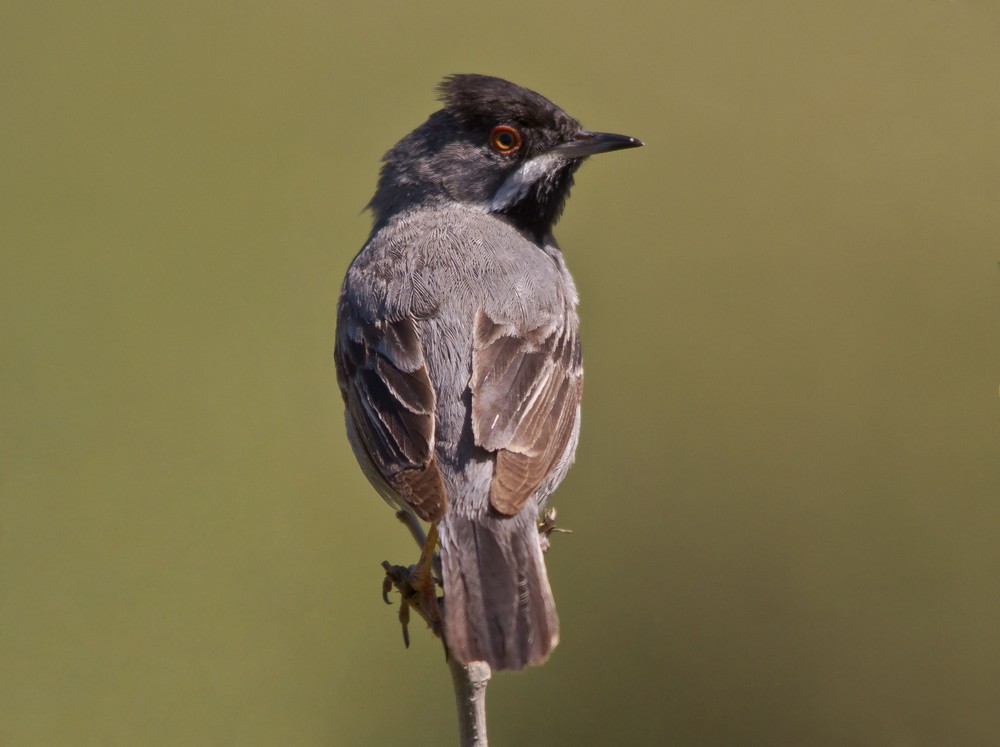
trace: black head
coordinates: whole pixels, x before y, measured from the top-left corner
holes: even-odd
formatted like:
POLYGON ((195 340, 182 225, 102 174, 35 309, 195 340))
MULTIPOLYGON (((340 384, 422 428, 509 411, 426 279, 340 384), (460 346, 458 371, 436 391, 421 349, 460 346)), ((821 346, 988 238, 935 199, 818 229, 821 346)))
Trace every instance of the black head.
POLYGON ((371 203, 378 223, 396 212, 438 202, 458 202, 472 205, 505 217, 521 229, 537 236, 547 235, 560 214, 573 182, 573 175, 585 157, 602 152, 643 145, 641 141, 627 136, 588 132, 572 117, 543 96, 504 80, 488 76, 465 74, 447 77, 438 88, 445 106, 386 153, 378 189, 371 203))

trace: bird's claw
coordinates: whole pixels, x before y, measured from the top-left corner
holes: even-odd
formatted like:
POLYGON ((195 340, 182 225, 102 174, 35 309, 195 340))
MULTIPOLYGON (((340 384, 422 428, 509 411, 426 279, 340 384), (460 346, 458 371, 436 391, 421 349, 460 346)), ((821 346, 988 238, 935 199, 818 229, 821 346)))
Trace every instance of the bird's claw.
POLYGON ((385 569, 386 573, 382 583, 382 597, 386 605, 391 605, 388 595, 394 586, 393 566, 389 565, 388 561, 383 561, 382 566, 385 569))
POLYGON ((432 572, 434 556, 434 550, 437 540, 437 531, 433 528, 428 535, 418 563, 411 566, 392 565, 387 561, 383 561, 382 566, 385 571, 382 587, 382 597, 387 604, 391 604, 388 595, 393 588, 399 591, 401 598, 399 616, 405 646, 409 648, 409 637, 408 626, 410 618, 410 609, 414 608, 427 622, 436 636, 443 638, 443 626, 437 589, 437 585, 443 585, 440 579, 435 578, 432 572))
POLYGON ((538 522, 538 528, 540 544, 543 552, 547 551, 550 545, 550 535, 554 533, 572 533, 572 530, 557 526, 556 521, 557 512, 554 507, 546 508, 538 522))
POLYGON ((382 566, 385 571, 385 575, 382 585, 382 596, 385 604, 391 604, 388 594, 394 588, 401 594, 400 607, 398 615, 402 630, 404 644, 407 649, 410 643, 408 628, 410 617, 409 609, 416 597, 416 592, 412 584, 412 573, 414 566, 409 567, 391 564, 387 561, 383 561, 382 566))

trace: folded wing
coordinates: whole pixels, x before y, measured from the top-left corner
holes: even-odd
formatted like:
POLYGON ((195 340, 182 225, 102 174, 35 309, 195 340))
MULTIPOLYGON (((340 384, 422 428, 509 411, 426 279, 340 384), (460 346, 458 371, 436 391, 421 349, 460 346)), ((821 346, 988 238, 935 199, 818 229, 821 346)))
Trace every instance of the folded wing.
POLYGON ((415 319, 366 321, 344 304, 339 311, 337 344, 335 354, 339 381, 349 417, 358 441, 381 479, 424 520, 437 521, 444 513, 447 501, 443 481, 434 458, 435 409, 436 397, 428 372, 415 319))
POLYGON ((473 367, 471 383, 473 432, 478 445, 497 454, 496 466, 490 492, 490 502, 496 510, 507 515, 515 515, 556 468, 573 436, 578 404, 582 393, 582 360, 576 327, 561 319, 546 319, 542 325, 531 328, 496 322, 480 310, 474 324, 473 367))

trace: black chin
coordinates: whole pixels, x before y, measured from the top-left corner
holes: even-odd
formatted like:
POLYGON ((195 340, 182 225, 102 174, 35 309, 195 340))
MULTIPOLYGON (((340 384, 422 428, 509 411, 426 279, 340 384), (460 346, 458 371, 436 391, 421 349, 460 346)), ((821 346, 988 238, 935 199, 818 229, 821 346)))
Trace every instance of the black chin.
POLYGON ((563 168, 536 181, 520 201, 496 213, 505 217, 517 228, 539 242, 543 241, 552 231, 554 225, 560 217, 574 181, 574 173, 581 163, 580 159, 568 160, 563 168))

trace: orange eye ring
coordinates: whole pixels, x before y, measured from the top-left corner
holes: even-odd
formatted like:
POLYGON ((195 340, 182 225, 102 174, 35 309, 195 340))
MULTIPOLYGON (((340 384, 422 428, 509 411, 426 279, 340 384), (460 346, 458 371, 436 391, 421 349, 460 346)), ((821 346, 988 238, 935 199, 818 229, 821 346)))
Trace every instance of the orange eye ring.
POLYGON ((516 153, 521 147, 523 141, 521 133, 515 128, 505 125, 498 125, 491 131, 488 142, 492 150, 501 155, 507 156, 516 153))

